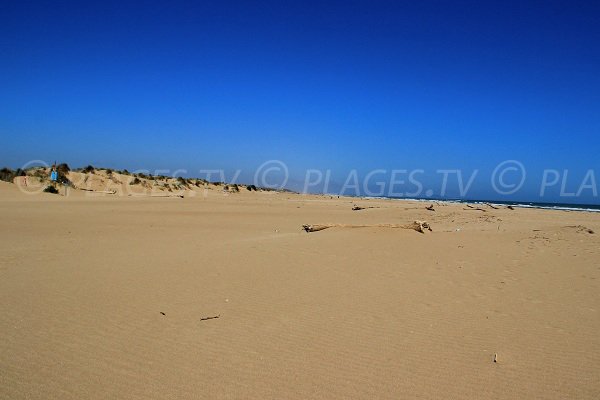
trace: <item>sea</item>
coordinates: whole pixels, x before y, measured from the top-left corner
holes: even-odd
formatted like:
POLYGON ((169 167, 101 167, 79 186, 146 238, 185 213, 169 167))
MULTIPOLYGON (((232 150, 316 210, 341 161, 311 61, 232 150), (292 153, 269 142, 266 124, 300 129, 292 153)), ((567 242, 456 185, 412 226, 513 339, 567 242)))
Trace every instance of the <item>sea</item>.
POLYGON ((405 200, 427 202, 440 202, 457 203, 480 204, 491 204, 497 206, 512 206, 516 208, 526 208, 545 209, 569 211, 600 212, 600 204, 582 204, 560 203, 528 202, 502 201, 494 200, 466 199, 448 199, 426 198, 387 197, 379 197, 400 200, 405 200))

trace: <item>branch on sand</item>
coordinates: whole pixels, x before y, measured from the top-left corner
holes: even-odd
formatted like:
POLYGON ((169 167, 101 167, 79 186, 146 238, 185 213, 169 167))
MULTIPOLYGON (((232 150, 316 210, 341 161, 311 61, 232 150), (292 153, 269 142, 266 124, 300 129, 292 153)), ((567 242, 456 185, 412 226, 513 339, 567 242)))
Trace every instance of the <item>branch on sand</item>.
POLYGON ((435 211, 434 206, 433 204, 430 205, 425 208, 430 211, 435 211))
POLYGON ((578 233, 582 233, 595 234, 594 230, 593 230, 582 225, 571 225, 569 226, 564 226, 567 228, 572 228, 576 229, 578 233))
POLYGON ((363 207, 355 205, 352 208, 353 211, 355 211, 367 209, 379 208, 381 207, 371 206, 367 207, 363 207))
POLYGON ((465 205, 469 208, 463 208, 463 210, 476 210, 478 211, 487 212, 487 210, 477 207, 474 207, 468 204, 465 205))
POLYGON ((152 197, 156 198, 160 197, 165 198, 184 198, 184 196, 182 195, 151 195, 148 197, 152 197))
POLYGON ((130 194, 127 196, 132 197, 142 197, 161 198, 182 198, 183 200, 184 196, 183 195, 171 194, 167 194, 163 195, 157 194, 157 195, 141 193, 141 194, 135 193, 137 194, 130 194))
POLYGON ((96 190, 85 188, 77 188, 80 190, 88 192, 106 194, 116 194, 116 190, 96 190))
POLYGON ((418 220, 408 224, 404 225, 394 224, 381 224, 363 225, 341 224, 305 224, 301 227, 307 232, 315 232, 330 228, 338 227, 341 228, 374 228, 372 227, 386 228, 411 229, 421 233, 425 233, 427 231, 432 231, 430 226, 427 222, 418 220))

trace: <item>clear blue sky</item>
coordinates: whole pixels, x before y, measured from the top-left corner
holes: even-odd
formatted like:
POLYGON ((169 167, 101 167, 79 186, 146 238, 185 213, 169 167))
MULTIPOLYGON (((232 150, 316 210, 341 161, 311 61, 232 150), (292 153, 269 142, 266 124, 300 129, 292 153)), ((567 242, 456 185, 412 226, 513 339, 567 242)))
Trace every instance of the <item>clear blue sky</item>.
MULTIPOLYGON (((288 164, 291 184, 303 180, 306 168, 331 169, 335 181, 341 185, 352 168, 363 175, 372 169, 425 169, 425 185, 435 185, 437 169, 481 170, 470 197, 495 197, 487 179, 497 164, 511 158, 526 165, 528 180, 515 198, 536 201, 543 169, 569 170, 568 190, 575 191, 590 168, 600 180, 600 1, 331 1, 301 2, 163 1, 117 2, 13 1, 0 4, 0 163, 15 168, 32 159, 65 161, 74 166, 91 164, 128 169, 187 169, 192 177, 201 169, 244 170, 240 178, 247 181, 262 162, 276 158, 288 164)), ((564 201, 599 203, 588 189, 580 197, 564 201)), ((558 201, 556 185, 544 200, 558 201)))

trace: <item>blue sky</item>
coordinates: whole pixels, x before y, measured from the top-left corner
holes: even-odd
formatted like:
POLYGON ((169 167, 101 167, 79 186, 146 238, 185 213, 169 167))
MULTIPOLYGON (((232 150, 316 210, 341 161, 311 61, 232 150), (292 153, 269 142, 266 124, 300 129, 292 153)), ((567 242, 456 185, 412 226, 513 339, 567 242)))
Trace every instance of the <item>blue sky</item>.
MULTIPOLYGON (((560 198, 560 184, 549 187, 544 198, 539 198, 543 169, 568 170, 565 192, 576 192, 588 171, 593 169, 595 182, 599 184, 600 110, 600 3, 589 1, 478 1, 202 2, 53 2, 24 1, 0 4, 0 163, 16 168, 33 159, 66 161, 74 167, 91 164, 118 168, 185 170, 193 177, 202 169, 224 169, 227 178, 241 168, 240 181, 251 181, 256 168, 269 159, 281 160, 290 168, 290 186, 301 185, 307 169, 331 170, 333 187, 342 186, 353 169, 361 178, 374 169, 422 169, 423 186, 439 194, 439 169, 461 169, 466 177, 479 170, 468 197, 599 203, 591 188, 575 198, 560 198), (527 180, 518 192, 505 197, 493 191, 489 179, 495 167, 504 160, 519 160, 527 169, 527 180)), ((457 197, 453 186, 447 195, 457 197)))

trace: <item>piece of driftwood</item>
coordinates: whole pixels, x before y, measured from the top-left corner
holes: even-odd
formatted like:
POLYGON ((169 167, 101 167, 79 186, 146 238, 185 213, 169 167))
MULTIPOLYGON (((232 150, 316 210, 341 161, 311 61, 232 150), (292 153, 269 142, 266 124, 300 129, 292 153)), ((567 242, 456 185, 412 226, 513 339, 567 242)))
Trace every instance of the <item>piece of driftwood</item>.
POLYGON ((595 234, 595 232, 593 230, 582 225, 573 225, 569 226, 564 226, 567 228, 573 228, 577 230, 577 232, 584 232, 590 234, 595 234))
POLYGON ((85 188, 77 188, 80 190, 94 193, 109 194, 116 194, 116 191, 114 190, 96 190, 85 188))
POLYGON ((510 205, 509 206, 508 204, 507 209, 512 210, 514 210, 514 207, 510 205))
POLYGON ((204 317, 200 319, 200 321, 204 321, 214 319, 220 318, 220 315, 215 315, 217 316, 204 317))
POLYGON ((379 208, 381 207, 371 206, 367 207, 363 207, 355 205, 352 208, 353 211, 363 210, 366 209, 370 209, 379 208))
POLYGON ((486 203, 484 204, 493 209, 497 209, 496 210, 500 208, 498 207, 497 207, 489 203, 486 203))
POLYGON ((420 221, 416 220, 409 224, 404 225, 396 224, 381 224, 363 225, 341 224, 305 224, 301 227, 307 232, 317 232, 325 229, 337 227, 342 228, 370 228, 375 227, 384 228, 388 228, 411 229, 421 233, 425 233, 427 231, 432 231, 431 227, 428 223, 424 221, 420 221))
POLYGON ((463 210, 467 210, 467 211, 471 210, 478 211, 486 212, 488 211, 482 208, 472 206, 467 204, 466 206, 469 208, 463 208, 463 210))
POLYGON ((334 226, 336 225, 330 224, 326 225, 320 224, 305 224, 301 227, 307 232, 315 232, 320 231, 334 226))
POLYGON ((433 204, 430 205, 425 208, 430 211, 435 211, 434 206, 433 204))
POLYGON ((153 197, 170 198, 184 198, 184 196, 182 195, 152 195, 149 197, 153 197))
POLYGON ((137 193, 131 194, 131 193, 127 195, 130 197, 141 197, 162 198, 184 198, 184 195, 170 194, 158 194, 152 195, 154 194, 141 193, 137 193))

